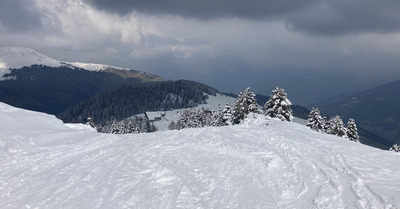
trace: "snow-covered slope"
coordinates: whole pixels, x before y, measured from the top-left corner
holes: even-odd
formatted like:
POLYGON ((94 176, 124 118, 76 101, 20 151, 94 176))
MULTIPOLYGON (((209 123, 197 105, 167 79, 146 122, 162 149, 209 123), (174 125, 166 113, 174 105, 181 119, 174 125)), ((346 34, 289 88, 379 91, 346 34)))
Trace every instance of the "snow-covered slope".
MULTIPOLYGON (((164 131, 168 130, 168 126, 171 122, 172 121, 177 122, 181 113, 182 109, 174 109, 176 110, 164 111, 147 112, 149 118, 152 119, 155 117, 159 117, 162 119, 159 121, 155 121, 154 124, 157 128, 157 131, 164 131)), ((224 105, 228 103, 234 105, 236 98, 231 97, 217 93, 216 96, 210 95, 208 95, 208 99, 206 100, 206 104, 202 104, 195 108, 202 108, 210 110, 217 110, 219 105, 220 105, 222 109, 226 106, 224 105)), ((142 116, 144 115, 139 115, 142 116)))
POLYGON ((87 70, 92 71, 102 71, 111 68, 121 70, 128 70, 130 69, 123 68, 112 66, 100 64, 91 63, 73 62, 69 62, 70 65, 87 70))
POLYGON ((21 47, 0 47, 0 80, 2 79, 3 75, 10 72, 9 69, 11 68, 16 69, 21 68, 25 66, 30 66, 35 64, 40 65, 44 65, 52 67, 58 67, 62 65, 61 62, 41 54, 36 51, 32 49, 21 47))
POLYGON ((0 181, 0 208, 400 208, 400 174, 398 170, 399 153, 376 149, 333 136, 314 132, 299 124, 272 120, 267 122, 263 117, 249 117, 245 124, 216 128, 189 129, 178 131, 168 131, 149 134, 117 135, 100 134, 84 129, 71 129, 58 122, 52 116, 21 110, 2 104, 0 108, 0 181), (6 127, 5 116, 13 118, 6 127), (55 124, 41 126, 35 131, 32 127, 49 123, 55 124))
POLYGON ((100 64, 87 63, 75 62, 65 62, 56 60, 40 53, 34 50, 29 48, 19 47, 0 47, 0 80, 4 79, 2 75, 9 73, 9 68, 16 69, 21 68, 25 66, 40 65, 45 65, 50 67, 54 67, 67 66, 80 68, 91 71, 101 71, 109 68, 121 70, 129 70, 122 68, 106 65, 100 64))

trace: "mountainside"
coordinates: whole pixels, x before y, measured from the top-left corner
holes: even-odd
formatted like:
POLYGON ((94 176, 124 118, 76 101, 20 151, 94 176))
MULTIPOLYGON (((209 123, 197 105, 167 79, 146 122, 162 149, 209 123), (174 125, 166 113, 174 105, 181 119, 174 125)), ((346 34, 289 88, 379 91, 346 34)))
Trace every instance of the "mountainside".
POLYGON ((194 107, 205 102, 208 96, 203 93, 215 96, 218 91, 210 87, 200 83, 192 81, 179 80, 177 81, 167 81, 137 85, 123 86, 119 88, 101 93, 85 101, 71 107, 65 111, 57 115, 61 119, 65 122, 86 122, 87 117, 91 117, 97 123, 113 120, 120 120, 136 114, 141 114, 147 111, 155 111, 194 107))
POLYGON ((364 129, 390 141, 383 141, 381 142, 389 146, 393 143, 400 143, 400 80, 399 80, 368 90, 354 94, 346 95, 328 100, 323 103, 318 105, 323 115, 342 115, 346 121, 350 117, 355 119, 358 126, 364 129))
POLYGON ((125 69, 105 65, 82 63, 70 63, 58 61, 41 54, 31 49, 23 48, 8 48, 0 48, 0 101, 19 107, 53 114, 57 114, 69 107, 91 97, 97 93, 107 90, 113 89, 125 85, 140 84, 146 82, 162 81, 163 79, 155 75, 138 71, 125 69))
POLYGON ((122 135, 99 134, 83 125, 63 124, 53 116, 19 109, 0 103, 0 118, 6 118, 11 120, 0 120, 0 189, 0 208, 383 208, 400 208, 400 173, 394 163, 400 158, 398 153, 380 150, 334 136, 315 132, 300 124, 265 119, 265 117, 248 117, 243 124, 232 126, 189 129, 142 134, 122 135))

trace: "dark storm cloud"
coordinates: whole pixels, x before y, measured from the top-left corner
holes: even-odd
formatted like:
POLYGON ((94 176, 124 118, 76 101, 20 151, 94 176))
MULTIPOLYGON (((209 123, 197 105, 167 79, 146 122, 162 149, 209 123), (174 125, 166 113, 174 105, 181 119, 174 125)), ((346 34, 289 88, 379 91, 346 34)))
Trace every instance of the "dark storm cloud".
POLYGON ((260 18, 265 17, 269 17, 292 11, 306 6, 315 1, 316 0, 298 0, 294 1, 272 0, 250 0, 246 1, 242 0, 167 0, 117 0, 86 0, 101 9, 125 15, 134 10, 137 11, 150 14, 168 14, 203 19, 208 19, 224 17, 260 18))
POLYGON ((98 8, 104 10, 122 15, 126 15, 133 11, 154 15, 168 14, 206 20, 217 18, 232 17, 263 20, 270 19, 280 19, 285 21, 289 29, 309 33, 321 35, 332 35, 362 32, 378 32, 380 33, 398 31, 400 30, 400 0, 394 0, 295 0, 251 0, 247 1, 239 0, 172 0, 168 1, 160 0, 86 0, 98 8))
POLYGON ((40 28, 42 25, 41 19, 41 15, 38 10, 34 2, 30 0, 0 0, 0 24, 5 28, 11 31, 18 32, 25 32, 34 29, 40 28))
POLYGON ((379 33, 392 32, 396 32, 400 30, 400 1, 396 0, 339 0, 329 1, 327 0, 316 3, 304 10, 295 12, 285 17, 287 23, 290 29, 322 35, 332 35, 365 32, 375 32, 379 33))

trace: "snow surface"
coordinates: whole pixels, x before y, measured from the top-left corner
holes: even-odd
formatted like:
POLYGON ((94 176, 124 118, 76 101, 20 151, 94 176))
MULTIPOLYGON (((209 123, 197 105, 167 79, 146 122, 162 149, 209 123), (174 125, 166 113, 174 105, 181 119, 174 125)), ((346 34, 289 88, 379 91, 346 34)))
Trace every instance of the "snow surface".
POLYGON ((10 73, 10 69, 19 69, 26 66, 39 65, 43 65, 51 67, 57 67, 64 66, 81 68, 90 71, 101 71, 110 68, 122 70, 128 70, 130 69, 121 68, 107 65, 99 64, 88 63, 74 62, 65 62, 54 59, 40 53, 32 49, 23 47, 0 47, 0 81, 5 79, 3 76, 8 73, 10 73))
POLYGON ((400 174, 398 170, 400 155, 394 152, 380 150, 344 139, 315 132, 299 124, 274 120, 267 120, 263 117, 252 115, 241 125, 158 132, 149 134, 116 135, 96 133, 89 129, 71 125, 65 126, 53 116, 19 109, 0 103, 0 197, 0 208, 400 208, 400 174))

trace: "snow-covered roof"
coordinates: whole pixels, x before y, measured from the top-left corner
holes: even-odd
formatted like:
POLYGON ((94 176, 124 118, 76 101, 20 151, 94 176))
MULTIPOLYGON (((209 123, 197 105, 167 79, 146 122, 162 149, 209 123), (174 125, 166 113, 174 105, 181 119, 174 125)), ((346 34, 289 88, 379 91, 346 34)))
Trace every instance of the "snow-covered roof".
POLYGON ((146 112, 146 114, 150 120, 152 120, 158 117, 161 117, 162 112, 146 112))

